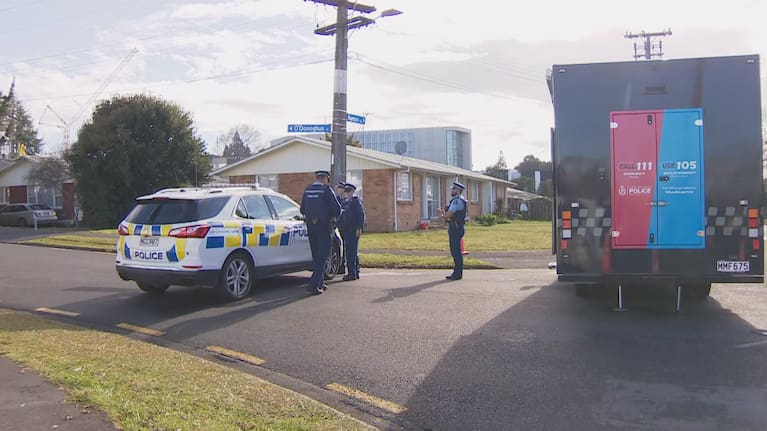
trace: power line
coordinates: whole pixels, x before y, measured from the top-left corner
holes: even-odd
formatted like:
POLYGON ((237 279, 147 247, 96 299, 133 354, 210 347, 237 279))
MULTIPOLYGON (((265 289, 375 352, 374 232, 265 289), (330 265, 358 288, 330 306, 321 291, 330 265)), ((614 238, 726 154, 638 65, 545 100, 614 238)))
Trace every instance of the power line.
MULTIPOLYGON (((331 62, 333 60, 328 58, 320 60, 304 62, 296 64, 273 68, 263 68, 239 71, 208 76, 200 78, 194 78, 176 82, 151 84, 138 87, 125 88, 113 90, 112 93, 121 93, 139 91, 147 89, 151 89, 181 85, 226 78, 230 78, 266 72, 285 70, 303 66, 319 64, 331 62)), ((50 96, 42 96, 19 99, 24 102, 28 102, 63 99, 75 97, 79 97, 88 96, 93 93, 82 93, 78 94, 73 94, 50 96)))
POLYGON ((407 70, 398 70, 370 62, 359 58, 354 59, 359 62, 375 68, 415 79, 439 85, 464 91, 465 92, 479 94, 491 97, 512 101, 518 101, 518 99, 508 96, 500 94, 483 91, 460 84, 454 82, 446 81, 431 77, 407 70))
POLYGON ((4 12, 21 8, 32 6, 36 4, 38 4, 49 0, 34 0, 36 1, 32 1, 14 6, 4 8, 0 9, 0 12, 4 12))

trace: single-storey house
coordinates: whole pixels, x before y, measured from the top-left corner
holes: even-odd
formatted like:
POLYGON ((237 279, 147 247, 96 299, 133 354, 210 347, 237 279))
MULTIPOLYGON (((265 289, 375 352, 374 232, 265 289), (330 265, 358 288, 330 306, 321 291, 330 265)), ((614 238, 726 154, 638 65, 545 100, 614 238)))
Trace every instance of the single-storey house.
MULTIPOLYGON (((495 211, 498 200, 505 200, 507 190, 513 183, 479 173, 447 165, 356 147, 348 146, 347 151, 347 174, 345 180, 358 186, 357 193, 363 201, 366 212, 366 230, 373 232, 392 232, 418 229, 425 224, 440 223, 440 209, 446 205, 450 197, 450 186, 455 179, 466 185, 465 197, 469 203, 469 217, 474 218, 482 214, 495 211)), ((290 196, 293 200, 300 202, 305 187, 313 182, 315 170, 330 168, 331 144, 323 140, 297 136, 265 149, 246 159, 211 172, 215 176, 228 178, 230 183, 245 184, 257 183, 290 196)))
POLYGON ((75 220, 75 195, 74 180, 66 179, 51 190, 32 183, 29 177, 32 171, 40 162, 43 158, 36 156, 23 156, 13 160, 3 159, 4 163, 0 163, 0 206, 17 203, 35 203, 46 204, 57 211, 60 219, 75 220))

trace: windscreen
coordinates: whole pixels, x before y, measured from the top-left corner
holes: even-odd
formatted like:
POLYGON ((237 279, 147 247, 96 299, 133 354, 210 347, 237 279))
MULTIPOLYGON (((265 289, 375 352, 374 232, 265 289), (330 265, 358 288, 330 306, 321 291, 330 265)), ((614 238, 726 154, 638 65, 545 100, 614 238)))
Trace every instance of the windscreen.
POLYGON ((174 224, 191 222, 215 217, 223 208, 226 204, 229 198, 227 197, 214 197, 216 198, 199 199, 195 200, 191 199, 155 199, 139 201, 126 218, 126 222, 137 224, 174 224))

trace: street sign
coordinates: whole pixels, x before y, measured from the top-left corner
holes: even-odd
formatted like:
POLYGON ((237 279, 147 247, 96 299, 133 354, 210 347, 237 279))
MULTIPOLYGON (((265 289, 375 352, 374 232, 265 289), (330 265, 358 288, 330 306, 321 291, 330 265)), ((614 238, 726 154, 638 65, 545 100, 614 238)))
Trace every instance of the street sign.
POLYGON ((331 133, 331 124, 288 124, 288 133, 331 133))
POLYGON ((350 122, 364 125, 366 121, 366 117, 347 113, 347 121, 350 122))

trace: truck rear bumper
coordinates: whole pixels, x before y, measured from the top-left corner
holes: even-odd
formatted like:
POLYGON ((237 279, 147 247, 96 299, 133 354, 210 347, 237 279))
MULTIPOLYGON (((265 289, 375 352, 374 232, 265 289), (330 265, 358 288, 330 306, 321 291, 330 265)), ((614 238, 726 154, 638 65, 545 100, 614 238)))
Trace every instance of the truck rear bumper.
POLYGON ((558 280, 564 282, 587 283, 600 283, 615 284, 624 282, 638 282, 651 280, 656 281, 674 281, 681 284, 688 283, 699 283, 703 282, 718 283, 764 283, 764 275, 711 274, 707 275, 654 274, 558 274, 558 280))

